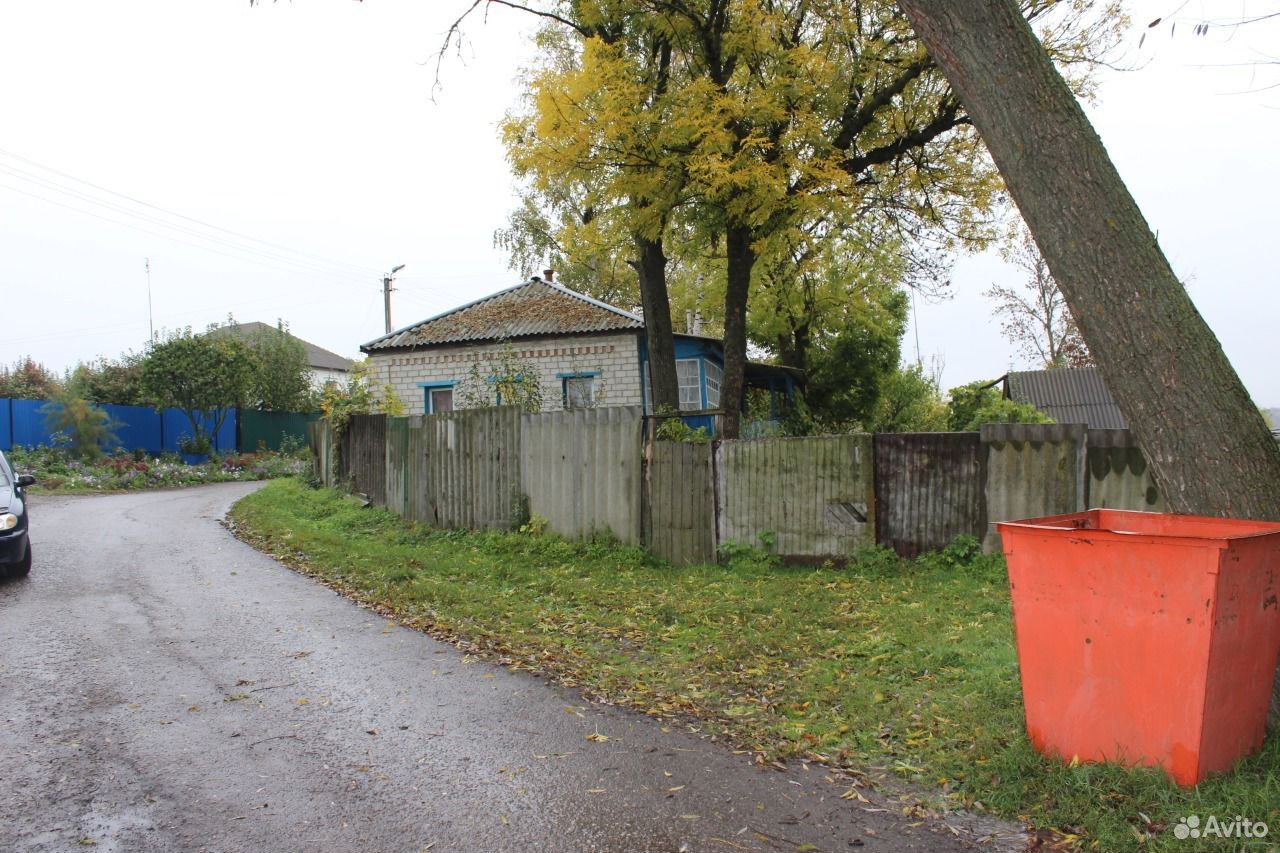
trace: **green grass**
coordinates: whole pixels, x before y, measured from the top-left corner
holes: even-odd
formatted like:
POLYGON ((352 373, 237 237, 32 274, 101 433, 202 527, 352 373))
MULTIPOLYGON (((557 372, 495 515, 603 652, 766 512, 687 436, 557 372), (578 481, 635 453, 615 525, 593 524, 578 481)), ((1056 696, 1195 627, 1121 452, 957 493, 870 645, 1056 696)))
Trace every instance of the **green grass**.
POLYGON ((1280 835, 1280 751, 1273 737, 1260 754, 1192 790, 1181 790, 1159 773, 1092 765, 1069 767, 1037 756, 1025 738, 1004 562, 957 549, 907 563, 879 549, 859 553, 847 568, 788 568, 748 552, 726 565, 676 568, 632 548, 571 542, 552 536, 437 531, 292 480, 280 480, 242 500, 231 513, 240 535, 271 554, 415 626, 516 668, 547 673, 589 695, 660 716, 689 720, 768 761, 798 758, 900 778, 932 804, 988 810, 1041 828, 1048 843, 1107 850, 1271 849, 1268 842, 1206 839, 1178 842, 1171 831, 1181 816, 1264 820, 1280 835))

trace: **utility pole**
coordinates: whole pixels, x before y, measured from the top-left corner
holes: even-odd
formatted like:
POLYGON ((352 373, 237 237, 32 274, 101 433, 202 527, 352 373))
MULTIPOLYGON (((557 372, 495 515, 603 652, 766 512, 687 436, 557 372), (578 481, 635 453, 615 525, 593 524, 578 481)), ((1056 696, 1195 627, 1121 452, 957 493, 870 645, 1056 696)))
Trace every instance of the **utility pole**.
POLYGON ((152 308, 151 281, 149 257, 145 259, 145 264, 147 284, 148 306, 149 336, 149 343, 154 343, 155 339, 152 308))
POLYGON ((382 279, 384 300, 385 328, 385 333, 388 334, 392 331, 391 304, 390 295, 393 289, 392 284, 395 273, 404 268, 404 263, 393 268, 390 273, 386 274, 382 279))

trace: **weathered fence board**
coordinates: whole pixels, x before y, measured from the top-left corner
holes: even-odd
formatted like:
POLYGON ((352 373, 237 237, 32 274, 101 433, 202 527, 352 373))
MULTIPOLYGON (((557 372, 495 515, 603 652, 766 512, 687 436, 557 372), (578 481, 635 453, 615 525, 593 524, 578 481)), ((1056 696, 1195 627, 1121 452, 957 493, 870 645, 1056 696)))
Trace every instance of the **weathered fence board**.
POLYGON ((308 424, 308 435, 312 452, 313 474, 315 479, 327 487, 331 488, 337 486, 337 478, 334 469, 333 436, 332 428, 328 422, 322 420, 308 424))
POLYGON ((407 464, 409 419, 402 417, 390 417, 386 420, 385 455, 385 507, 404 517, 407 512, 407 464))
POLYGON ((957 536, 967 534, 981 539, 986 533, 985 477, 981 439, 977 432, 917 433, 877 434, 874 439, 876 492, 875 504, 876 542, 908 557, 946 546, 957 536))
POLYGON ((873 460, 871 435, 863 434, 722 441, 716 451, 718 541, 758 545, 770 540, 774 551, 784 557, 838 557, 874 540, 873 460))
POLYGON ((406 422, 404 445, 404 503, 406 516, 441 527, 460 529, 510 528, 515 520, 516 509, 515 500, 520 493, 520 413, 511 407, 457 411, 413 418, 406 422))
POLYGON ((645 478, 645 536, 649 549, 660 556, 680 565, 715 561, 716 543, 712 447, 708 444, 693 444, 661 441, 650 443, 645 478))
POLYGON ((1030 518, 1078 511, 1086 509, 1088 483, 1086 465, 1087 428, 1082 424, 984 424, 980 432, 986 455, 985 493, 988 524, 983 547, 990 551, 999 549, 1000 541, 993 522, 1030 518))
POLYGON ((571 538, 581 538, 606 530, 628 545, 641 542, 642 420, 640 407, 614 407, 522 415, 521 422, 521 478, 530 513, 545 518, 551 530, 571 538))
POLYGON ((371 415, 352 415, 341 437, 338 470, 338 477, 341 482, 352 482, 356 491, 367 495, 372 503, 381 506, 386 504, 386 416, 381 414, 371 415))

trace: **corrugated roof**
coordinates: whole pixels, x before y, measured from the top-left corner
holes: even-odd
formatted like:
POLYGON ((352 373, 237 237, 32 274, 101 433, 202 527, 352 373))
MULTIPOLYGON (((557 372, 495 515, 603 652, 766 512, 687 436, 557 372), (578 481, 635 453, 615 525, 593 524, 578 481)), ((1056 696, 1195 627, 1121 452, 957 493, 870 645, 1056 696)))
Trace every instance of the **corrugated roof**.
POLYGON ((1127 423, 1105 385, 1095 366, 1075 368, 1062 368, 1036 371, 1012 372, 1008 374, 1008 396, 1014 400, 1031 403, 1054 419, 1058 423, 1083 423, 1094 429, 1126 429, 1127 423))
MULTIPOLYGON (((291 337, 301 342, 306 350, 308 365, 315 369, 350 371, 355 362, 289 333, 291 337)), ((255 321, 223 326, 211 330, 210 334, 219 335, 233 335, 243 340, 250 340, 259 333, 266 331, 277 331, 276 326, 255 321)))
POLYGON ((537 277, 507 289, 395 331, 362 346, 361 351, 369 352, 439 344, 501 340, 523 337, 643 329, 643 321, 635 315, 537 277))

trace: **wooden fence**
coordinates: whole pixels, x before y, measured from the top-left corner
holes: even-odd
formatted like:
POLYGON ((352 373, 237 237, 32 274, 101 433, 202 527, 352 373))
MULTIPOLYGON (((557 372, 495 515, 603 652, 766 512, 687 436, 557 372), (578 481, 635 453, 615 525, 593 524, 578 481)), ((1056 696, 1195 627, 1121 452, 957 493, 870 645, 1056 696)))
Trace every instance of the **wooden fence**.
POLYGON ((336 465, 336 476, 340 483, 352 483, 357 491, 368 495, 372 502, 380 506, 386 506, 386 415, 354 415, 337 443, 339 450, 336 465))
POLYGON ((999 546, 992 522, 1079 510, 1091 506, 1157 510, 1165 508, 1140 451, 1126 431, 1088 430, 1079 425, 986 425, 980 433, 863 435, 754 439, 697 445, 655 441, 645 435, 640 409, 631 407, 525 415, 512 408, 470 410, 407 418, 356 416, 338 442, 326 424, 311 429, 317 477, 328 485, 347 485, 407 518, 446 528, 510 529, 532 515, 543 517, 551 531, 579 539, 606 532, 624 542, 642 544, 675 563, 713 561, 720 546, 728 542, 767 547, 785 558, 842 558, 861 545, 877 542, 908 556, 943 547, 962 533, 980 538, 988 549, 999 546))
POLYGON ((519 456, 520 412, 511 406, 423 416, 420 425, 406 425, 406 463, 400 466, 406 475, 407 516, 436 526, 454 529, 510 529, 519 519, 521 512, 521 486, 519 456))

